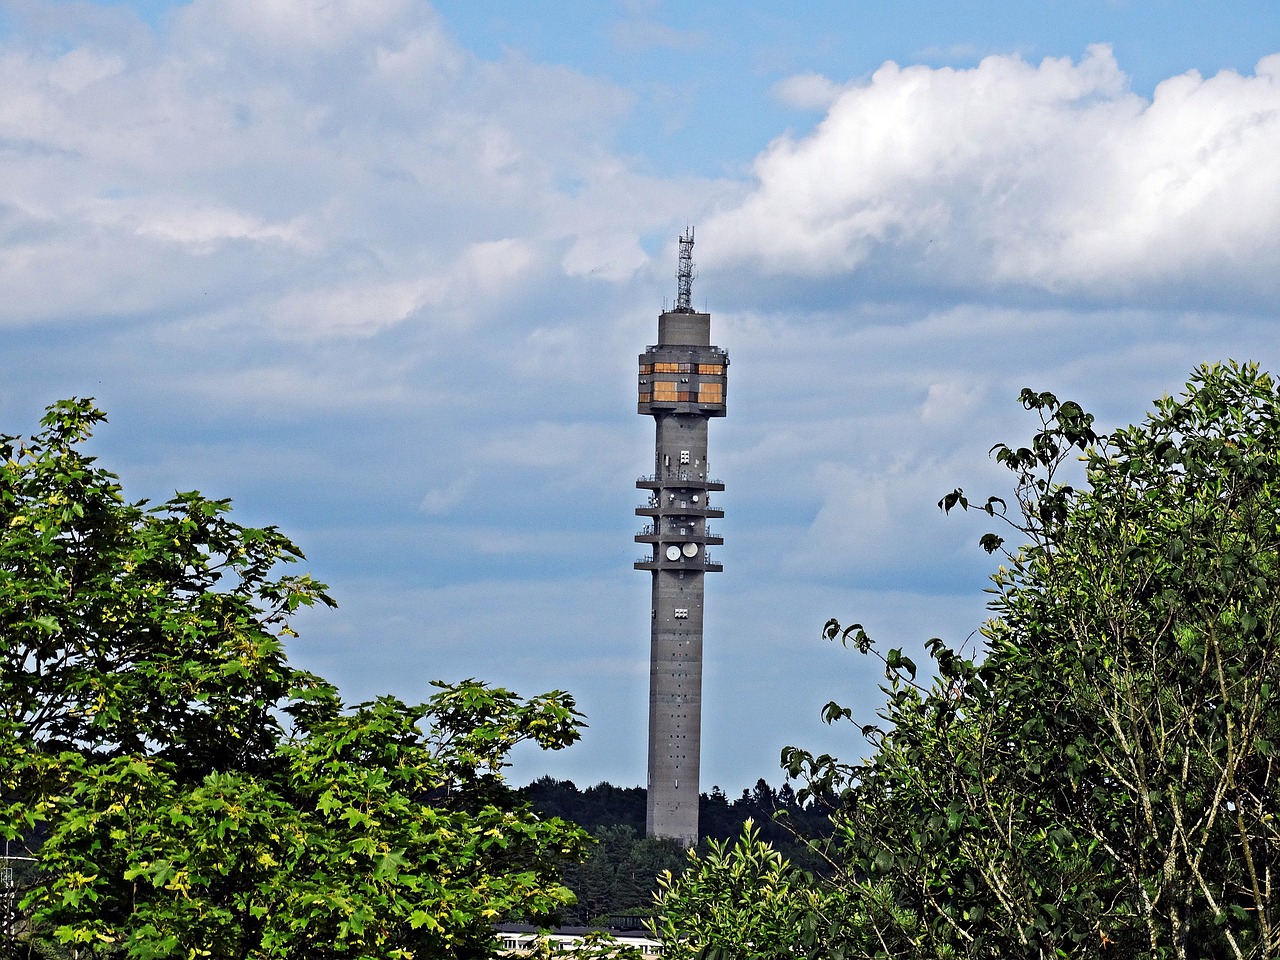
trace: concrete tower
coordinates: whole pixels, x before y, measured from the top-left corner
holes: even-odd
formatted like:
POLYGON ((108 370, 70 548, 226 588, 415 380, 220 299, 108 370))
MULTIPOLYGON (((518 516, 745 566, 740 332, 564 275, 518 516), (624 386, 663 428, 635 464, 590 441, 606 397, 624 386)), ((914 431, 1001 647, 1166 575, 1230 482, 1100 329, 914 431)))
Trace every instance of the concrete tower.
POLYGON ((676 306, 658 317, 658 342, 639 355, 639 414, 654 416, 656 433, 654 473, 637 481, 637 487, 649 491, 648 503, 636 509, 636 514, 651 519, 634 540, 652 546, 652 555, 635 563, 635 569, 652 571, 652 610, 648 756, 647 834, 694 845, 698 837, 704 574, 723 569, 708 556, 706 546, 724 543, 708 529, 707 519, 723 517, 723 511, 712 508, 710 493, 724 489, 723 483, 710 478, 707 455, 708 419, 725 416, 728 355, 710 343, 710 314, 694 312, 691 305, 693 229, 681 237, 676 306))

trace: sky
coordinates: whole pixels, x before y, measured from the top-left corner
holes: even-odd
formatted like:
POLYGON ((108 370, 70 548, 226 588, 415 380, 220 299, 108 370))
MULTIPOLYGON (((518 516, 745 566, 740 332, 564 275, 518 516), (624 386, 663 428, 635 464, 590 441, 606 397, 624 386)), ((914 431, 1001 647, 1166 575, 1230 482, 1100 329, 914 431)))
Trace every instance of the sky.
POLYGON ((820 639, 827 618, 862 622, 881 646, 919 651, 931 636, 974 646, 994 562, 977 547, 981 518, 941 514, 936 501, 957 485, 979 498, 1011 491, 989 447, 1027 439, 1036 425, 1015 401, 1024 386, 1080 401, 1106 428, 1142 419, 1152 399, 1178 390, 1199 363, 1234 358, 1280 369, 1280 4, 1147 0, 741 2, 425 0, 0 0, 0 433, 29 434, 51 401, 93 395, 110 416, 92 446, 133 499, 163 500, 179 489, 232 498, 241 523, 278 525, 297 542, 340 606, 300 616, 290 658, 338 683, 349 703, 388 693, 419 703, 433 681, 474 677, 527 694, 565 688, 588 717, 581 743, 554 755, 521 749, 510 776, 644 784, 650 574, 634 571, 638 476, 652 469, 653 422, 635 415, 636 361, 675 295, 676 237, 696 227, 694 306, 712 313, 712 340, 731 354, 727 418, 711 423, 710 471, 724 481, 721 573, 707 577, 702 789, 782 782, 778 753, 789 743, 854 759, 866 750, 855 729, 822 725, 821 706, 835 699, 871 723, 883 700, 877 663, 820 639))

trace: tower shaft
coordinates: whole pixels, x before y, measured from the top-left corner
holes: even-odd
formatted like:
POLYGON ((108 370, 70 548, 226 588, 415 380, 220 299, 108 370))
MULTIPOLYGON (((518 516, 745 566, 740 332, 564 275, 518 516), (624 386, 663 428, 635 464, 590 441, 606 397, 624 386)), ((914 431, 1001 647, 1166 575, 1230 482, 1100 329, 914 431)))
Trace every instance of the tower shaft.
POLYGON ((694 844, 698 838, 702 670, 705 574, 723 569, 707 555, 707 546, 724 543, 708 526, 707 521, 724 515, 711 505, 711 493, 725 489, 708 471, 708 425, 710 418, 724 416, 728 354, 710 344, 710 315, 679 308, 659 316, 658 342, 639 356, 639 413, 655 417, 655 470, 636 484, 649 492, 648 502, 635 510, 650 521, 634 539, 652 547, 652 555, 634 563, 636 568, 652 572, 647 834, 694 844))

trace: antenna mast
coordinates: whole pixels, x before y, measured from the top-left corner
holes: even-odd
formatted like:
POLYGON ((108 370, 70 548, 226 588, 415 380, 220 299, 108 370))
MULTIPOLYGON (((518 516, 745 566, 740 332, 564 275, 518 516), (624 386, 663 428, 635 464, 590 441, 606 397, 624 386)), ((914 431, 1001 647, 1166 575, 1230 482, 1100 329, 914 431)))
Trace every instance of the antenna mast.
POLYGON ((677 276, 678 284, 678 294, 674 312, 692 312, 691 302, 692 282, 694 278, 692 255, 692 249, 694 245, 694 231, 693 227, 687 227, 685 233, 679 239, 679 256, 677 276))

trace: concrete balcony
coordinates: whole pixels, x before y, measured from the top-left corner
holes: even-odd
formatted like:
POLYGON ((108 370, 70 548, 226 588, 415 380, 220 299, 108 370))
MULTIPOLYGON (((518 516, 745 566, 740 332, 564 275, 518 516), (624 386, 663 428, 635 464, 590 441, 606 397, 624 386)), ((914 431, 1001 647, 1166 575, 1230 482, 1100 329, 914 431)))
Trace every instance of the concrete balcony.
POLYGON ((656 571, 660 570, 673 571, 700 572, 723 572, 723 564, 713 560, 703 551, 697 558, 686 558, 682 557, 678 560, 669 560, 665 557, 646 557, 636 560, 633 565, 634 569, 656 571))
POLYGON ((662 530, 657 526, 650 524, 644 526, 634 537, 635 542, 656 544, 661 543, 677 543, 692 542, 704 545, 720 545, 724 544, 724 538, 708 530, 701 532, 690 531, 682 532, 678 528, 674 530, 670 529, 662 530))
POLYGON ((725 484, 717 479, 705 478, 696 471, 682 470, 672 470, 658 474, 639 477, 636 482, 637 488, 648 489, 671 488, 716 491, 725 491, 725 484))
POLYGON ((725 514, 723 510, 707 507, 703 505, 683 505, 680 500, 674 503, 650 504, 635 508, 635 515, 659 518, 668 517, 714 518, 723 518, 725 514))

